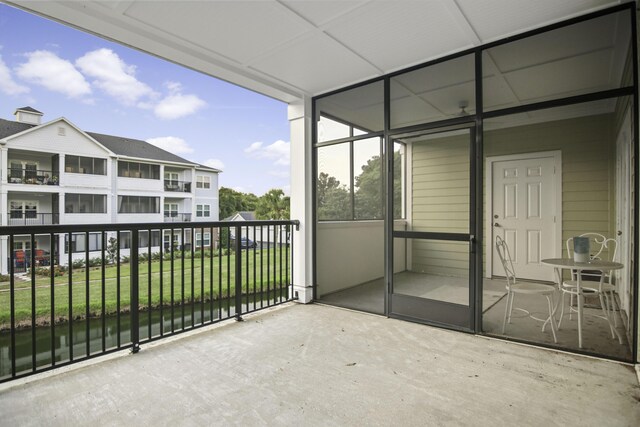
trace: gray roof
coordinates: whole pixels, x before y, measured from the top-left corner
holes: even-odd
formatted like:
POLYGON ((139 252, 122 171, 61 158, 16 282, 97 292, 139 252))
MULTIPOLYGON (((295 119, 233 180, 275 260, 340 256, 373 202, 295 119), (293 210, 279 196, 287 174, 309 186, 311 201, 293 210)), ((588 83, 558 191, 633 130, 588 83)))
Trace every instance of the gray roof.
POLYGON ((256 220, 255 213, 250 211, 241 211, 229 217, 224 219, 224 221, 229 221, 233 219, 236 215, 238 215, 244 220, 248 221, 252 221, 256 220))
MULTIPOLYGON (((213 171, 219 172, 219 170, 195 163, 171 153, 144 141, 135 139, 97 133, 87 132, 87 134, 111 151, 117 155, 143 159, 180 163, 187 164, 203 168, 208 168, 213 171)), ((16 134, 38 125, 0 119, 0 139, 16 134)), ((40 113, 30 107, 26 107, 19 110, 31 110, 40 113)))
POLYGON ((24 111, 38 114, 43 115, 43 113, 31 107, 27 106, 26 107, 18 108, 17 107, 16 112, 19 111, 24 111))
POLYGON ((155 146, 145 141, 122 137, 101 134, 90 132, 86 133, 108 149, 118 155, 137 158, 183 163, 193 165, 197 164, 155 146))
POLYGON ((0 139, 16 134, 35 126, 37 125, 24 123, 2 119, 0 119, 0 139))
POLYGON ((209 170, 207 171, 216 172, 223 172, 219 169, 208 166, 200 164, 196 164, 196 169, 209 170))

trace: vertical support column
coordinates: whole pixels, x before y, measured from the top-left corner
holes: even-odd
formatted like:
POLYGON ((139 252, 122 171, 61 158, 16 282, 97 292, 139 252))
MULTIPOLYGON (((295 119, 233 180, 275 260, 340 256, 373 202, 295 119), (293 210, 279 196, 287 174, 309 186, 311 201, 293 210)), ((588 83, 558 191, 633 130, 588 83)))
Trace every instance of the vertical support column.
POLYGON ((288 105, 288 117, 290 124, 290 140, 291 160, 290 175, 291 189, 290 193, 291 201, 291 219, 300 221, 299 231, 293 230, 292 235, 295 242, 292 255, 293 277, 293 291, 297 298, 298 302, 307 303, 311 302, 313 298, 313 210, 312 187, 313 180, 312 171, 312 107, 310 98, 305 97, 288 105))
POLYGON ((0 148, 0 183, 4 185, 7 183, 9 174, 8 150, 8 149, 5 145, 0 148))
POLYGON ((59 187, 64 185, 64 181, 66 177, 65 170, 65 154, 60 154, 59 157, 59 170, 58 183, 59 187))

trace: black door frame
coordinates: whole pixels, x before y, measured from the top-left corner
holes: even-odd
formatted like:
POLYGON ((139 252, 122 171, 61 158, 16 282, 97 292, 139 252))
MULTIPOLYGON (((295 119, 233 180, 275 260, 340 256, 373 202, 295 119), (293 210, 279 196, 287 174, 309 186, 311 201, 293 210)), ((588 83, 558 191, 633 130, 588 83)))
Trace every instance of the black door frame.
POLYGON ((482 294, 482 268, 478 268, 482 263, 481 239, 477 239, 482 218, 477 217, 478 213, 482 216, 482 209, 477 207, 477 201, 482 199, 476 194, 478 189, 482 190, 482 175, 478 176, 478 162, 481 166, 481 155, 477 156, 477 125, 474 121, 452 125, 438 126, 428 125, 410 132, 388 133, 385 142, 386 164, 384 181, 387 185, 386 198, 386 213, 394 212, 393 200, 394 196, 393 180, 394 172, 393 152, 394 141, 402 136, 409 137, 431 134, 438 134, 458 130, 469 130, 469 232, 463 233, 400 231, 394 230, 394 215, 385 214, 385 312, 387 316, 476 334, 480 328, 481 314, 477 314, 478 299, 482 294), (465 242, 469 242, 469 305, 466 307, 448 302, 432 300, 393 293, 393 247, 395 238, 403 238, 465 242))

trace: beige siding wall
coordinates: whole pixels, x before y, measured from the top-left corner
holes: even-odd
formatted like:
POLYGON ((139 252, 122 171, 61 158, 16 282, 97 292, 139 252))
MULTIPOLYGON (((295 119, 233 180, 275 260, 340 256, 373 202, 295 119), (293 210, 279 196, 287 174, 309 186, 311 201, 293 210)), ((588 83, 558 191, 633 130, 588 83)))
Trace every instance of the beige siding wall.
MULTIPOLYGON (((412 163, 409 177, 412 181, 412 195, 411 228, 415 231, 469 233, 469 134, 461 135, 415 142, 411 145, 412 153, 412 163)), ((468 243, 424 240, 411 240, 412 255, 411 264, 411 271, 453 276, 468 277, 468 243)))
MULTIPOLYGON (((612 137, 612 115, 600 115, 515 127, 485 132, 484 140, 485 148, 485 157, 541 151, 562 150, 562 243, 570 237, 587 232, 596 232, 609 236, 612 232, 610 220, 613 194, 613 168, 611 163, 615 161, 610 150, 610 144, 614 144, 612 137)), ((487 232, 486 227, 484 233, 487 239, 491 237, 487 232)), ((487 207, 485 199, 485 217, 487 207)))
MULTIPOLYGON (((611 212, 614 188, 612 184, 615 158, 611 152, 613 115, 601 115, 488 131, 484 134, 485 157, 522 153, 562 150, 562 242, 572 236, 586 232, 596 232, 612 236, 611 212)), ((409 172, 413 187, 412 225, 414 230, 427 231, 468 232, 469 168, 468 153, 469 139, 467 135, 413 144, 412 168, 409 172)), ((415 240, 412 247, 412 270, 438 274, 460 276, 468 276, 468 245, 415 240)), ((485 229, 485 238, 491 238, 485 229)), ((486 190, 486 175, 484 179, 486 190)))

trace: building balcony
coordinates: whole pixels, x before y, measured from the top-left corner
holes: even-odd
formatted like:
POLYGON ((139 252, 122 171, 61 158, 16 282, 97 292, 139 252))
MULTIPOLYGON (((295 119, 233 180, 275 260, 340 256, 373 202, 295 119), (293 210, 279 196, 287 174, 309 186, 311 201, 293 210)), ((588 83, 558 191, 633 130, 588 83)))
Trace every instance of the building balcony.
POLYGON ((7 225, 12 226, 46 225, 59 224, 59 213, 40 213, 25 211, 27 212, 19 211, 13 211, 8 214, 8 218, 7 225))
POLYGON ((190 222, 192 217, 191 213, 166 212, 165 212, 164 215, 164 222, 190 222))
POLYGON ((58 185, 59 182, 58 173, 50 170, 42 170, 15 168, 10 168, 7 179, 8 183, 15 184, 49 185, 58 185))
POLYGON ((191 193, 191 182, 171 180, 164 179, 164 190, 172 192, 186 192, 191 193))

